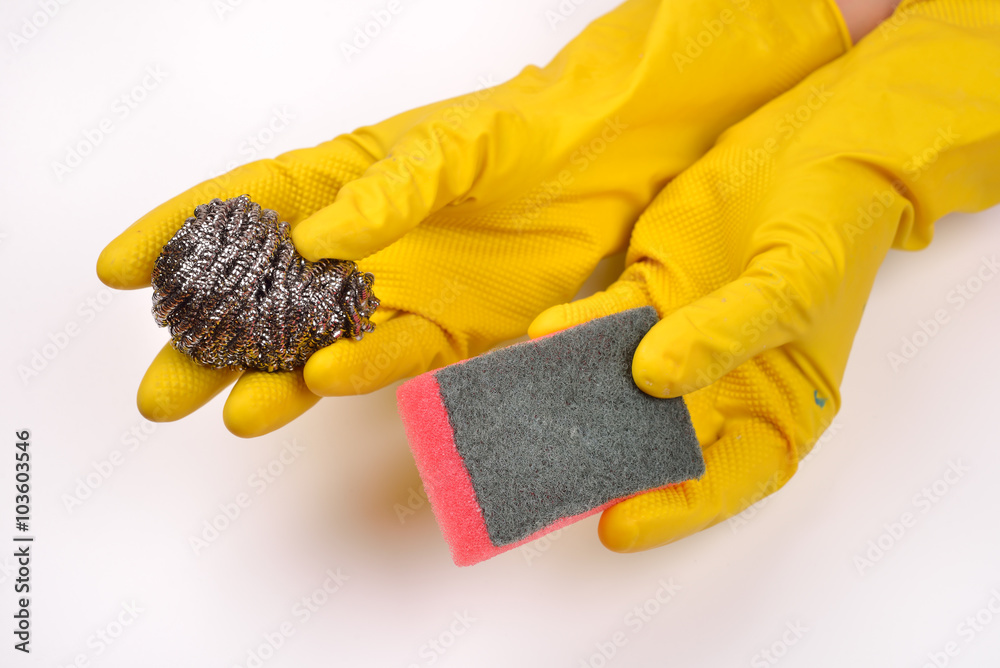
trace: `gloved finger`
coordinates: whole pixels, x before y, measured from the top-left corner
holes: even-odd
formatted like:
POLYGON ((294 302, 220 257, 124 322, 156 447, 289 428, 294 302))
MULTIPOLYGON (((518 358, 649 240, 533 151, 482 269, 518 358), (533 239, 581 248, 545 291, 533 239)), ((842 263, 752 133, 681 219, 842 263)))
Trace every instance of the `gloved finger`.
MULTIPOLYGON (((302 369, 286 372, 271 372, 249 371, 242 374, 229 394, 223 410, 223 420, 228 429, 235 435, 245 438, 257 437, 276 430, 302 415, 319 401, 320 397, 309 390, 305 382, 302 369)), ((377 326, 391 318, 396 311, 389 309, 378 309, 371 319, 377 326)))
POLYGON ((339 396, 369 393, 391 383, 458 360, 458 356, 444 331, 439 326, 419 315, 404 312, 377 326, 376 330, 359 341, 341 341, 318 351, 309 358, 304 369, 305 383, 312 392, 321 396, 339 396))
POLYGON ((702 478, 651 491, 616 504, 604 512, 598 526, 599 537, 605 546, 616 552, 635 552, 653 548, 685 537, 731 517, 778 489, 789 479, 796 469, 796 460, 779 431, 768 421, 750 419, 727 429, 720 439, 704 448, 706 471, 702 478))
POLYGON ((529 324, 528 332, 529 338, 536 338, 572 327, 594 319, 629 309, 650 305, 649 297, 637 282, 620 280, 615 282, 605 290, 580 300, 551 307, 540 314, 529 324))
POLYGON ((370 154, 375 144, 346 135, 316 147, 288 152, 274 159, 256 161, 204 182, 167 201, 143 216, 110 243, 99 256, 97 270, 100 280, 110 287, 121 289, 148 288, 153 265, 163 246, 192 214, 196 206, 210 201, 214 198, 226 199, 246 194, 263 207, 277 210, 283 220, 295 223, 330 203, 344 183, 359 176, 377 157, 370 154))
POLYGON ((243 438, 251 438, 271 432, 287 424, 304 413, 318 402, 320 397, 310 392, 304 381, 302 369, 291 371, 274 372, 250 371, 243 373, 229 394, 223 410, 223 421, 231 433, 243 438))
POLYGON ((341 188, 332 204, 312 215, 292 230, 292 237, 298 251, 308 259, 334 258, 352 260, 360 260, 391 244, 423 221, 427 216, 468 193, 482 173, 488 170, 501 171, 510 167, 494 164, 502 159, 503 153, 497 149, 500 138, 507 140, 518 131, 509 125, 520 122, 513 117, 503 122, 494 114, 492 122, 479 119, 476 130, 460 132, 441 116, 418 124, 390 149, 388 155, 368 168, 364 175, 341 188))
MULTIPOLYGON (((640 389, 654 397, 675 397, 695 391, 716 381, 727 373, 765 350, 778 348, 798 336, 822 296, 819 288, 804 288, 804 281, 793 283, 784 276, 804 274, 815 278, 815 270, 810 268, 779 272, 766 262, 760 262, 752 266, 737 279, 663 317, 646 335, 638 346, 633 358, 633 378, 640 389)), ((812 284, 821 285, 823 281, 813 280, 812 284)))
POLYGON ((239 376, 239 371, 213 368, 200 365, 178 351, 168 342, 155 357, 140 383, 137 395, 138 409, 143 416, 154 422, 167 422, 177 420, 188 415, 204 405, 239 376))

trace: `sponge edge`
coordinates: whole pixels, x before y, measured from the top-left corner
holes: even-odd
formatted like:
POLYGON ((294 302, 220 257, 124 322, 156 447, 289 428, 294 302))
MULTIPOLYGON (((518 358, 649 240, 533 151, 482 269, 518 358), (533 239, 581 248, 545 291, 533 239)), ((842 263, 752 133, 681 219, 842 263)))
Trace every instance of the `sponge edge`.
POLYGON ((471 565, 525 543, 645 491, 702 476, 705 464, 683 399, 656 399, 641 392, 631 379, 631 361, 637 344, 657 319, 655 310, 648 307, 610 315, 550 336, 504 348, 419 376, 400 386, 397 392, 400 413, 425 490, 457 565, 471 565))

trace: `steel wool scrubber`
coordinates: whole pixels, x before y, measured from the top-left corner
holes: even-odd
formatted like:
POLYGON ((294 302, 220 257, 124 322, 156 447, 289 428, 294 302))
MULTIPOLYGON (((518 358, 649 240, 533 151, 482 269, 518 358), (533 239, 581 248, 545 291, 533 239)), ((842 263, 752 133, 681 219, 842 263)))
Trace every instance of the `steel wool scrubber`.
POLYGON ((314 352, 345 337, 358 339, 375 328, 369 319, 380 303, 372 291, 373 275, 360 272, 354 262, 330 259, 309 262, 295 251, 288 224, 273 210, 260 208, 247 194, 224 201, 217 199, 195 208, 194 213, 163 248, 155 263, 152 275, 154 317, 158 325, 169 327, 173 346, 199 363, 213 367, 276 371, 300 368, 314 352))

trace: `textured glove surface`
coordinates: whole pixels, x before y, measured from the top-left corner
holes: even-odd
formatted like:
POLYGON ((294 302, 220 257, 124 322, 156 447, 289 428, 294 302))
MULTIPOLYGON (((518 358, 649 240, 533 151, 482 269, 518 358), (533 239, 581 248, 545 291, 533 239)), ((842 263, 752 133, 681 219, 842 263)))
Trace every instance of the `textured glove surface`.
POLYGON ((529 327, 534 337, 613 312, 652 303, 662 318, 639 345, 633 358, 633 376, 638 386, 656 397, 685 395, 706 461, 705 477, 627 500, 605 512, 598 529, 604 544, 617 551, 636 551, 668 543, 730 517, 785 484, 842 404, 839 388, 855 333, 878 268, 889 248, 918 249, 930 242, 934 221, 950 211, 979 211, 1000 201, 1000 6, 995 2, 903 2, 892 19, 845 55, 725 132, 710 152, 662 191, 634 228, 623 276, 604 293, 544 312, 529 327))

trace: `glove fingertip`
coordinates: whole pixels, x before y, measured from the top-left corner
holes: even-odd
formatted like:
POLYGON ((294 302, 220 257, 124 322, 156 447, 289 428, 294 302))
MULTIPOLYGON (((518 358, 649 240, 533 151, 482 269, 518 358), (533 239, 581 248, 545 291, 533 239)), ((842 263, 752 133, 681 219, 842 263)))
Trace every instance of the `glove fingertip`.
POLYGON ((347 396, 363 394, 378 389, 389 381, 379 383, 379 379, 373 369, 377 371, 370 361, 366 368, 363 358, 352 351, 344 352, 344 347, 353 347, 361 342, 341 341, 318 351, 311 356, 303 369, 304 383, 311 393, 322 397, 331 396, 347 396))
POLYGON ((252 438, 269 433, 287 424, 301 415, 318 402, 320 397, 309 391, 299 371, 273 373, 263 372, 250 372, 242 375, 230 393, 223 409, 223 419, 228 431, 241 438, 252 438))
POLYGON ((534 319, 529 326, 527 332, 529 338, 533 339, 548 335, 565 329, 577 323, 569 323, 566 315, 567 305, 556 305, 545 310, 534 319))
MULTIPOLYGON (((678 347, 674 338, 666 336, 660 322, 650 330, 640 342, 633 355, 632 374, 635 383, 645 393, 658 398, 666 398, 679 396, 682 383, 679 378, 680 371, 673 357, 674 352, 684 350, 678 347)), ((687 392, 697 388, 686 387, 687 392)))
POLYGON ((294 227, 291 233, 293 242, 297 251, 308 260, 315 262, 324 258, 357 261, 369 256, 395 241, 396 235, 386 235, 372 224, 351 205, 339 203, 335 203, 317 212, 294 227))
POLYGON ((140 288, 148 286, 149 282, 138 280, 128 272, 124 270, 113 241, 101 251, 96 264, 96 272, 100 281, 110 288, 123 290, 140 288))
POLYGON ((639 528, 634 522, 629 521, 617 504, 609 508, 602 513, 598 526, 598 536, 602 544, 609 550, 620 553, 633 552, 639 536, 639 528))
POLYGON ((187 416, 208 402, 238 377, 241 372, 230 369, 217 369, 200 365, 175 349, 168 342, 156 356, 144 376, 137 392, 137 407, 143 416, 154 422, 171 422, 187 416))
POLYGON ((161 225, 152 228, 148 225, 140 225, 145 222, 141 220, 111 241, 101 252, 96 263, 96 271, 99 279, 108 287, 126 290, 145 288, 150 286, 150 279, 154 263, 163 245, 177 229, 161 225))

